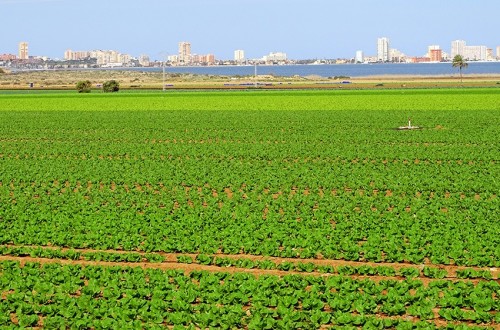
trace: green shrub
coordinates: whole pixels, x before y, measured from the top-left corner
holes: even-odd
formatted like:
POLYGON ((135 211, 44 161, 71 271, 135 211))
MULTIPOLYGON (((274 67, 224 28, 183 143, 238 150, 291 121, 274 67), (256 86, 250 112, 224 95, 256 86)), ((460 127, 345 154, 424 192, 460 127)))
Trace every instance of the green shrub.
POLYGON ((118 82, 115 80, 109 80, 104 83, 102 89, 103 87, 103 92, 118 92, 120 87, 118 82))
POLYGON ((84 81, 81 81, 77 82, 76 87, 77 91, 80 93, 90 93, 91 91, 92 83, 88 80, 84 81))

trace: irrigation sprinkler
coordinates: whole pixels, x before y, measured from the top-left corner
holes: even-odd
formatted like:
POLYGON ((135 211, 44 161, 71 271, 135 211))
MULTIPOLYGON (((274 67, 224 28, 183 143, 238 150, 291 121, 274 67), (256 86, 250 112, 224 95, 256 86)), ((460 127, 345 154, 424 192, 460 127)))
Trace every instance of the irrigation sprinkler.
POLYGON ((398 130, 415 130, 422 129, 422 127, 416 126, 412 126, 411 122, 411 118, 408 118, 408 125, 406 126, 402 126, 398 127, 398 130))

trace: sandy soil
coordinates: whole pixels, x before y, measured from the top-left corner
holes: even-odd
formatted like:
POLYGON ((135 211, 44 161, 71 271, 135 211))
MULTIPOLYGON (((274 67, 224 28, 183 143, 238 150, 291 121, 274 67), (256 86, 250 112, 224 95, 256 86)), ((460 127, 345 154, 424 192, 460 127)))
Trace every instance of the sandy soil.
MULTIPOLYGON (((252 77, 233 77, 167 73, 165 81, 166 89, 247 89, 256 87, 240 85, 258 82, 258 89, 298 89, 303 88, 326 89, 407 88, 485 87, 500 87, 500 75, 469 75, 465 74, 462 83, 458 75, 444 76, 399 76, 389 75, 369 77, 359 77, 348 79, 351 84, 341 84, 339 80, 330 79, 318 76, 296 77, 290 77, 258 76, 257 81, 252 77)), ((84 70, 78 71, 62 70, 60 71, 39 71, 7 73, 0 74, 0 90, 23 89, 30 89, 30 83, 33 83, 33 89, 49 90, 54 89, 65 89, 74 90, 77 82, 83 80, 90 80, 94 87, 108 80, 118 80, 122 89, 162 89, 163 83, 163 76, 161 72, 122 71, 114 70, 84 70)))

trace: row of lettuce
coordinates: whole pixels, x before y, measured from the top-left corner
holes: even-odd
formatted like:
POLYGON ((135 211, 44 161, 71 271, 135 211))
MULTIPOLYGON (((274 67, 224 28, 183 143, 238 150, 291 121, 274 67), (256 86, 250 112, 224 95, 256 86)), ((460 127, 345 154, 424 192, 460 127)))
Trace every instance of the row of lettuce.
POLYGON ((44 327, 80 327, 129 326, 133 324, 140 327, 177 326, 191 326, 199 328, 216 327, 260 329, 289 328, 318 328, 324 325, 373 328, 422 329, 435 329, 433 321, 437 318, 450 322, 446 329, 465 329, 474 328, 469 324, 488 325, 493 328, 499 323, 500 285, 497 281, 481 281, 475 284, 469 281, 434 281, 425 286, 421 280, 384 280, 377 282, 367 279, 359 280, 344 276, 317 277, 296 275, 255 277, 251 274, 195 271, 187 275, 180 271, 135 268, 26 263, 22 266, 17 262, 3 261, 0 265, 1 274, 0 281, 0 324, 4 326, 15 325, 10 315, 15 314, 18 324, 25 327, 37 326, 42 318, 44 327), (418 322, 406 321, 408 316, 414 316, 418 322))
POLYGON ((425 263, 488 267, 499 267, 500 243, 498 215, 499 199, 493 196, 450 194, 450 196, 416 191, 391 196, 385 191, 376 195, 371 192, 364 194, 339 188, 334 195, 331 188, 300 188, 274 189, 252 186, 225 187, 204 186, 196 188, 181 185, 172 187, 158 183, 142 184, 138 189, 132 181, 127 187, 100 189, 100 182, 92 182, 92 189, 87 189, 88 182, 79 188, 74 184, 67 187, 61 180, 57 187, 53 182, 42 184, 24 181, 3 183, 0 187, 0 205, 3 229, 0 233, 0 244, 55 246, 79 249, 118 250, 155 252, 217 254, 247 254, 291 258, 312 258, 341 259, 352 261, 425 263))
MULTIPOLYGON (((370 276, 399 277, 409 278, 422 277, 440 279, 454 277, 461 279, 483 279, 490 280, 495 277, 488 269, 458 268, 451 274, 445 269, 426 265, 422 268, 410 267, 401 267, 397 268, 382 265, 374 266, 364 264, 335 266, 322 263, 283 260, 279 261, 267 258, 261 259, 254 259, 246 257, 233 257, 199 254, 195 256, 187 255, 180 255, 176 256, 177 263, 186 264, 193 264, 223 267, 232 267, 248 269, 274 270, 311 273, 370 276)), ((117 252, 101 251, 87 251, 83 252, 72 249, 65 250, 57 248, 0 246, 0 254, 6 256, 39 258, 90 261, 100 261, 114 263, 138 263, 142 262, 157 263, 167 262, 166 256, 158 253, 117 252)))

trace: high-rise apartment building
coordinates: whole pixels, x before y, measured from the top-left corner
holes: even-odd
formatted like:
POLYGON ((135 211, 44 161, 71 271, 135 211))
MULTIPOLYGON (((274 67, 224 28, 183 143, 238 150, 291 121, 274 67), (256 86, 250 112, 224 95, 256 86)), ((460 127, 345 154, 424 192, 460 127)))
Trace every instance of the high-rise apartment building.
POLYGON ((69 49, 65 51, 64 55, 64 59, 67 60, 73 60, 73 51, 70 49, 69 49))
POLYGON ((26 42, 20 42, 19 45, 19 54, 18 58, 22 60, 26 60, 29 59, 28 47, 28 43, 26 42))
POLYGON ((245 55, 243 50, 236 50, 234 53, 234 60, 239 63, 243 62, 245 59, 245 55))
POLYGON ((210 65, 214 65, 215 63, 215 55, 213 54, 207 54, 205 57, 206 61, 205 62, 210 65))
POLYGON ((358 63, 363 63, 364 61, 364 55, 363 51, 359 50, 357 52, 356 50, 355 62, 358 63))
POLYGON ((389 39, 385 37, 381 37, 383 38, 378 38, 377 43, 377 60, 381 62, 386 62, 390 60, 390 52, 389 39))
POLYGON ((431 62, 441 62, 443 59, 443 54, 441 49, 431 49, 429 53, 429 57, 431 62))
POLYGON ((189 64, 191 61, 191 44, 188 42, 179 42, 179 55, 178 59, 179 63, 184 64, 189 64))
POLYGON ((492 48, 488 48, 486 54, 487 60, 490 61, 494 60, 494 55, 493 50, 492 48))
POLYGON ((467 43, 463 40, 454 40, 456 41, 452 41, 451 48, 451 57, 453 58, 457 55, 459 55, 464 56, 466 44, 467 43))
POLYGON ((497 46, 496 50, 496 54, 497 58, 499 58, 500 60, 500 46, 497 46))

